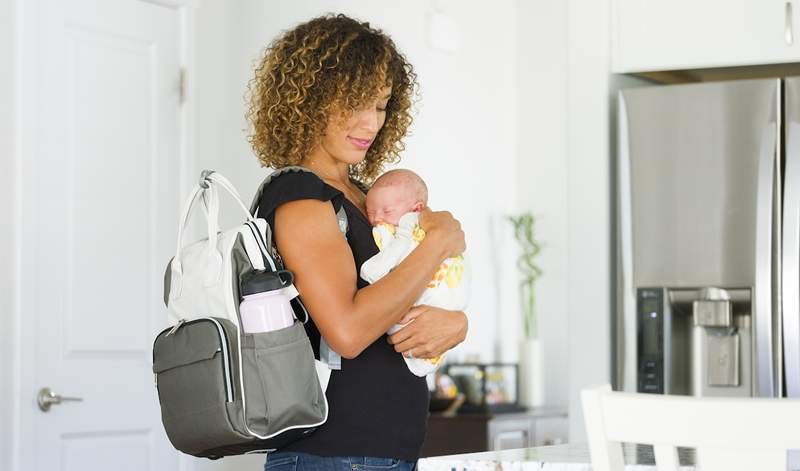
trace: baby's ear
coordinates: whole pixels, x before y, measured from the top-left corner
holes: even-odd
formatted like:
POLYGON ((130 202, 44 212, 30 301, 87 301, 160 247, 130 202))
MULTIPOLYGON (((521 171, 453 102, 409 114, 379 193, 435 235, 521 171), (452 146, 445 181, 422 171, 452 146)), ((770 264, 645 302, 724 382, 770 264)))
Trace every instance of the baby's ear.
POLYGON ((425 206, 423 202, 418 201, 412 208, 412 211, 415 212, 421 212, 422 210, 425 206))

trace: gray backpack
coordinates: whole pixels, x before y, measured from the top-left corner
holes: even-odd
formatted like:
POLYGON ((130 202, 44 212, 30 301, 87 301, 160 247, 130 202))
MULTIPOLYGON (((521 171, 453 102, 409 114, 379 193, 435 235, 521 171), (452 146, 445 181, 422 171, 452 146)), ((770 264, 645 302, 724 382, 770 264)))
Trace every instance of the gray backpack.
MULTIPOLYGON (((294 296, 292 303, 299 321, 284 329, 254 334, 244 333, 240 327, 239 308, 241 278, 254 270, 280 271, 284 268, 272 242, 272 234, 265 220, 255 218, 262 191, 277 174, 306 169, 290 167, 273 173, 260 186, 251 209, 246 208, 231 183, 217 173, 207 170, 185 204, 178 232, 178 249, 166 269, 164 299, 172 325, 157 335, 153 346, 153 366, 163 422, 168 438, 176 449, 194 456, 215 459, 230 455, 273 451, 312 432, 328 418, 328 403, 320 385, 313 350, 303 325, 309 316, 292 285, 287 288, 294 296), (221 233, 217 224, 219 207, 218 188, 230 193, 246 214, 246 223, 221 233), (186 247, 182 247, 183 232, 193 207, 200 202, 207 217, 208 237, 186 247)), ((333 369, 338 368, 338 357, 322 340, 320 348, 321 359, 333 369)), ((343 211, 338 215, 342 229, 346 233, 347 221, 343 211)))

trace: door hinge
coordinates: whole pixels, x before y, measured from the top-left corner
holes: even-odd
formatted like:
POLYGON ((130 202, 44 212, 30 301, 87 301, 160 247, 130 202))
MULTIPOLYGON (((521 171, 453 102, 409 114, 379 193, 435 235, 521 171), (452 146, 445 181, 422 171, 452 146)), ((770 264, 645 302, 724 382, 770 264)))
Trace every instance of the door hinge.
POLYGON ((184 104, 186 102, 187 94, 187 73, 185 68, 181 68, 179 72, 179 100, 180 104, 184 104))

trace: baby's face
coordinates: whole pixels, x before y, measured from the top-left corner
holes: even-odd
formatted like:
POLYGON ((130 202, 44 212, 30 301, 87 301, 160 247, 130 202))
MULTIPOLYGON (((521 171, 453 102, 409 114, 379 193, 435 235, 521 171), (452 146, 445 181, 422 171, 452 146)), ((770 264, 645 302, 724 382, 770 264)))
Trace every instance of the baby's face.
POLYGON ((400 218, 405 214, 412 211, 417 211, 422 207, 422 203, 415 200, 410 192, 401 185, 388 186, 372 188, 367 195, 366 201, 367 215, 370 223, 374 226, 380 223, 388 223, 394 225, 398 225, 400 218))

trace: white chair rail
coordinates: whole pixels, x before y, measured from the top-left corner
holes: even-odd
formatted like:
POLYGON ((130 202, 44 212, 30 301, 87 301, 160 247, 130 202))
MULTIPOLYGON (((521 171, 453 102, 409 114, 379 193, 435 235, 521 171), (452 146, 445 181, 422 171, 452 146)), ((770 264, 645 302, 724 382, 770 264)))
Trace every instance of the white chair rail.
POLYGON ((787 470, 787 450, 800 450, 800 399, 734 398, 699 398, 693 397, 615 392, 608 385, 582 391, 582 403, 592 462, 593 471, 620 471, 624 469, 622 442, 654 445, 657 471, 677 471, 679 467, 677 447, 695 448, 696 452, 696 466, 699 471, 748 471, 787 470))

